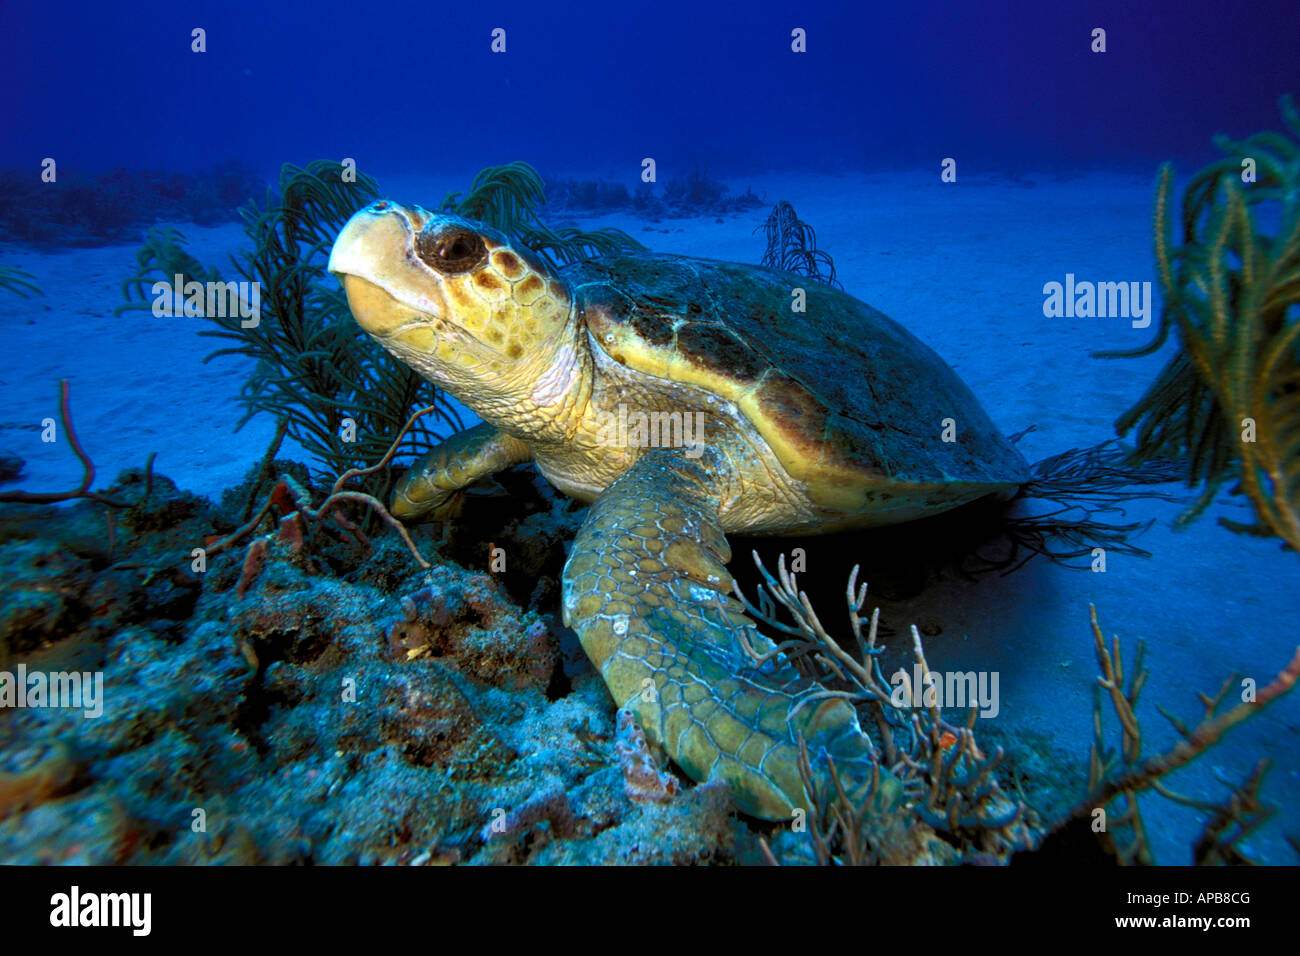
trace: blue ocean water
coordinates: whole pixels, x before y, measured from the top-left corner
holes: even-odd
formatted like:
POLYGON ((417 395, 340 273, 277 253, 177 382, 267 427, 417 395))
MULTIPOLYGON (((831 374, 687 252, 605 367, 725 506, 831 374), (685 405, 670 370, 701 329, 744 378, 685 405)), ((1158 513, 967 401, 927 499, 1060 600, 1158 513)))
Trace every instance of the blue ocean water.
MULTIPOLYGON (((1092 352, 1144 345, 1154 325, 1044 315, 1044 284, 1070 280, 1154 282, 1150 217, 1157 165, 1173 160, 1181 177, 1219 156, 1210 138, 1280 128, 1278 96, 1300 92, 1300 9, 1295 2, 1227 3, 695 3, 659 2, 456 5, 248 2, 91 4, 10 0, 0 12, 0 166, 12 186, 0 205, 0 266, 22 267, 46 293, 42 300, 4 298, 9 345, 0 364, 1 450, 26 459, 25 488, 70 488, 82 472, 65 447, 40 445, 37 422, 54 413, 57 379, 69 378, 82 435, 105 481, 157 450, 159 472, 214 500, 256 462, 275 428, 263 416, 232 438, 246 365, 201 362, 215 346, 188 327, 113 316, 146 228, 159 223, 183 229, 198 260, 223 267, 245 243, 232 207, 275 183, 281 164, 350 159, 396 200, 434 207, 485 166, 525 159, 552 181, 594 179, 636 192, 652 159, 659 186, 700 175, 762 199, 757 207, 648 218, 625 206, 556 211, 563 224, 623 228, 656 251, 756 263, 763 249, 754 232, 776 200, 790 199, 833 256, 845 289, 901 321, 951 363, 1006 433, 1037 425, 1020 446, 1031 460, 1112 437, 1114 419, 1140 395, 1167 356, 1100 364, 1092 352), (221 163, 235 172, 186 220, 186 195, 221 163), (57 183, 40 182, 46 159, 57 163, 57 183), (944 161, 955 162, 956 182, 940 183, 944 161)), ((903 651, 908 622, 923 624, 931 659, 957 671, 1000 672, 1003 703, 990 738, 1015 753, 1060 808, 1082 790, 1091 731, 1093 653, 1087 605, 1096 604, 1107 632, 1147 641, 1152 674, 1141 709, 1152 752, 1176 740, 1154 707, 1195 717, 1195 691, 1213 692, 1230 672, 1266 685, 1294 652, 1300 609, 1296 554, 1226 530, 1216 519, 1248 520, 1243 498, 1227 496, 1184 533, 1171 530, 1182 506, 1163 502, 1135 506, 1132 518, 1157 522, 1141 541, 1151 559, 1115 559, 1104 575, 1038 563, 1004 579, 938 582, 923 593, 884 595, 903 651)), ((1188 774, 1187 793, 1216 800, 1262 757, 1275 761, 1264 794, 1283 809, 1247 846, 1268 864, 1294 863, 1286 837, 1300 833, 1300 700, 1287 699, 1237 730, 1188 774)), ((1202 818, 1182 807, 1149 811, 1150 839, 1161 862, 1184 862, 1202 818)), ((828 541, 809 577, 836 592, 855 559, 828 541)), ((30 860, 32 838, 11 859, 30 860)))
POLYGON ((134 2, 123 6, 14 0, 6 4, 0 63, 5 124, 0 163, 26 165, 55 154, 67 168, 158 167, 188 169, 233 156, 273 170, 289 157, 352 156, 377 175, 474 168, 522 156, 540 168, 575 170, 592 164, 632 170, 649 154, 665 169, 697 163, 728 174, 768 169, 894 169, 959 155, 972 171, 1095 164, 1137 165, 1170 158, 1199 164, 1210 157, 1209 132, 1246 134, 1276 121, 1275 99, 1297 85, 1294 38, 1300 14, 1287 0, 1262 0, 1245 15, 1235 3, 1006 2, 742 4, 660 2, 461 5, 134 2), (207 30, 206 53, 191 53, 191 30, 207 30), (1106 53, 1091 53, 1091 31, 1106 30, 1106 53), (791 53, 794 29, 806 30, 806 54, 791 53), (492 30, 505 29, 506 53, 492 53, 492 30))

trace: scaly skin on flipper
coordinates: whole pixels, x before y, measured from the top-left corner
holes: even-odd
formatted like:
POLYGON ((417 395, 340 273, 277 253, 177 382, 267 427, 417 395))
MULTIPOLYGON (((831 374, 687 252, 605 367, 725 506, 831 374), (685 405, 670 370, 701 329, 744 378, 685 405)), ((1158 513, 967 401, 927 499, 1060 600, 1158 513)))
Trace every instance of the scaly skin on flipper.
POLYGON ((390 511, 400 519, 447 520, 458 516, 463 496, 460 492, 477 479, 531 459, 531 451, 527 445, 484 422, 453 435, 416 461, 393 495, 390 511))
POLYGON ((715 463, 692 461, 674 450, 650 450, 594 504, 565 567, 563 582, 565 622, 576 630, 585 651, 600 671, 617 704, 632 710, 650 741, 660 745, 694 780, 725 779, 743 810, 763 818, 780 819, 810 805, 798 769, 798 735, 803 734, 816 774, 830 754, 845 779, 861 785, 872 777, 871 745, 860 729, 853 708, 838 698, 798 703, 823 688, 799 677, 792 669, 769 664, 760 672, 743 652, 737 632, 744 629, 752 646, 761 652, 771 646, 729 593, 732 579, 724 567, 731 553, 717 521, 717 503, 708 489, 716 479, 715 463))

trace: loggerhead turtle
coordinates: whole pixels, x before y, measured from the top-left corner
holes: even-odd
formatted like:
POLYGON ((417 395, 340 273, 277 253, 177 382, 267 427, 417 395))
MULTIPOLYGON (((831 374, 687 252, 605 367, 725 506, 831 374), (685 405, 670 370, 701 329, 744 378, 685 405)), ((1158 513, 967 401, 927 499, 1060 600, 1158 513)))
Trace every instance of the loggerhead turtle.
POLYGON ((487 474, 530 460, 558 490, 592 505, 563 571, 563 614, 615 698, 693 779, 725 779, 743 811, 776 820, 810 804, 798 770, 797 740, 802 733, 818 775, 827 756, 858 782, 870 778, 873 752, 853 709, 776 658, 756 669, 739 642, 771 649, 730 591, 728 533, 805 534, 901 522, 991 495, 1010 495, 1028 479, 1028 466, 948 365, 902 326, 847 294, 800 276, 748 265, 657 254, 595 258, 552 271, 539 257, 489 227, 455 216, 379 200, 351 217, 333 247, 328 269, 339 276, 358 324, 393 355, 461 400, 484 421, 455 435, 419 460, 395 492, 391 510, 403 520, 453 517, 463 489, 487 474), (956 441, 943 441, 944 424, 956 428, 956 441), (806 312, 791 310, 798 295, 806 295, 806 312))

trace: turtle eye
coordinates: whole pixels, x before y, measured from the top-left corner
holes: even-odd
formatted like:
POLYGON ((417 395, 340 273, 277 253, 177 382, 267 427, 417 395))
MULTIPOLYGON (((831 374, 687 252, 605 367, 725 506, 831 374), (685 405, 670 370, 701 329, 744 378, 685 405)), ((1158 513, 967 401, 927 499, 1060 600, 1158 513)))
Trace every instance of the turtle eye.
POLYGON ((475 267, 485 256, 485 244, 479 235, 469 230, 454 229, 439 231, 433 234, 421 233, 417 239, 416 252, 424 262, 441 273, 448 274, 462 273, 475 267))

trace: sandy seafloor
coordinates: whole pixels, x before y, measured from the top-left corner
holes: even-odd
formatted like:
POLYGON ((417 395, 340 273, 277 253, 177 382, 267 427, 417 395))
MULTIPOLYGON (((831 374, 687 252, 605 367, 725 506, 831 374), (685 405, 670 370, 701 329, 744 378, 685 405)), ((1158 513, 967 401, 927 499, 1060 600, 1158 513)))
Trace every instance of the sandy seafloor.
MULTIPOLYGON (((1112 437, 1112 422, 1141 392, 1167 356, 1107 362, 1090 358, 1091 351, 1139 346, 1151 335, 1120 318, 1044 318, 1042 286, 1067 274, 1095 281, 1154 280, 1150 223, 1153 177, 1098 172, 1085 176, 1027 175, 1012 181, 964 180, 948 187, 918 175, 758 176, 730 182, 734 193, 750 186, 768 205, 741 215, 651 223, 626 215, 580 220, 585 227, 619 226, 657 251, 750 262, 760 259, 763 240, 752 232, 776 200, 789 199, 831 254, 846 290, 905 324, 953 365, 1004 432, 1039 426, 1020 446, 1030 460, 1112 437)), ((1300 558, 1271 541, 1238 536, 1217 525, 1218 514, 1248 520, 1245 504, 1223 501, 1187 531, 1170 530, 1178 505, 1148 502, 1130 511, 1159 521, 1138 543, 1154 554, 1149 560, 1112 555, 1105 574, 1069 570, 1039 561, 1008 577, 941 583, 913 601, 917 617, 930 613, 943 621, 943 634, 926 643, 931 666, 944 670, 998 670, 1000 677, 999 735, 1028 767, 1072 766, 1081 774, 1091 733, 1091 686, 1096 670, 1088 621, 1088 603, 1096 603, 1107 633, 1147 641, 1150 675, 1140 708, 1148 754, 1169 747, 1176 735, 1155 708, 1161 705, 1193 723, 1200 713, 1195 692, 1213 693, 1233 670, 1264 685, 1286 664, 1299 640, 1300 558)), ((0 386, 0 449, 27 459, 26 489, 50 490, 76 486, 81 470, 67 445, 42 445, 38 422, 56 414, 57 379, 69 378, 75 427, 98 468, 97 488, 158 450, 156 468, 184 488, 211 496, 236 483, 267 446, 274 424, 263 417, 232 434, 241 409, 234 400, 249 367, 242 359, 201 360, 222 342, 197 336, 203 320, 111 314, 133 269, 135 245, 47 253, 5 247, 0 261, 33 272, 46 297, 24 300, 3 293, 6 331, 0 386)), ((1275 761, 1264 794, 1281 809, 1273 822, 1242 845, 1260 861, 1296 863, 1282 835, 1300 833, 1300 693, 1239 727, 1195 766, 1171 779, 1174 789, 1193 797, 1220 799, 1228 792, 1215 778, 1240 782, 1261 755, 1275 761)), ((1146 821, 1160 863, 1184 863, 1200 825, 1198 814, 1154 797, 1144 800, 1146 821)), ((232 277, 228 256, 245 243, 239 224, 212 228, 181 225, 197 258, 232 277)), ((461 181, 380 178, 391 198, 434 206, 461 181)), ((1082 794, 1082 777, 1058 781, 1061 789, 1082 794)), ((838 623, 838 607, 822 614, 838 623)))

